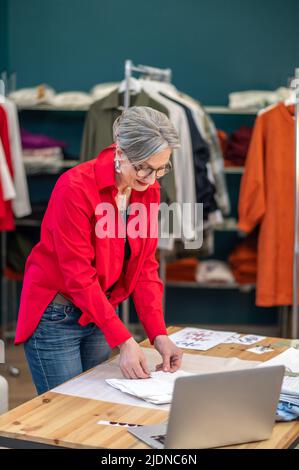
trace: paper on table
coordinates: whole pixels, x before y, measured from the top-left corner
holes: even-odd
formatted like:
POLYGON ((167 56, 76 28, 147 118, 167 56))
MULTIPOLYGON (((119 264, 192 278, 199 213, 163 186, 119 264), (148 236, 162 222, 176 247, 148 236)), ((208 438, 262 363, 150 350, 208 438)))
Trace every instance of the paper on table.
POLYGON ((260 345, 248 349, 245 351, 251 352, 257 354, 262 354, 271 352, 275 351, 272 348, 260 345))
POLYGON ((245 336, 239 335, 234 335, 226 341, 223 343, 231 343, 236 344, 249 345, 254 344, 265 339, 265 336, 253 335, 243 335, 245 336))
POLYGON ((233 332, 226 332, 195 328, 183 328, 182 330, 169 336, 169 337, 178 347, 188 349, 201 350, 205 351, 210 349, 224 342, 234 334, 233 332))
MULTIPOLYGON (((111 387, 106 383, 105 379, 123 378, 118 363, 119 359, 116 358, 111 361, 96 367, 90 371, 63 384, 51 390, 57 393, 108 402, 164 410, 169 410, 169 405, 155 405, 121 392, 111 387)), ((234 370, 254 367, 261 362, 257 361, 251 361, 241 360, 237 358, 223 358, 197 355, 184 353, 181 369, 198 374, 207 373, 220 372, 226 370, 234 370)), ((150 371, 155 370, 155 365, 161 363, 161 357, 156 350, 149 348, 142 348, 147 360, 150 371)))

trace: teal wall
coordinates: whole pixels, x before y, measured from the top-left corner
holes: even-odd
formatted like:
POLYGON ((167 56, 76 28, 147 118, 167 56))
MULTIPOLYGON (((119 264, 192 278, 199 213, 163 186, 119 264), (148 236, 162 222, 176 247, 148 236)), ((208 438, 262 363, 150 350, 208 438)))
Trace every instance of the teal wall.
POLYGON ((8 7, 7 0, 0 0, 0 73, 8 68, 8 7))
POLYGON ((293 70, 299 63, 297 26, 299 10, 299 2, 294 0, 196 0, 46 0, 9 0, 9 59, 11 71, 16 69, 19 87, 29 86, 42 82, 47 82, 58 90, 78 89, 87 91, 94 83, 122 79, 124 59, 131 58, 136 63, 143 63, 172 68, 174 82, 179 88, 209 104, 225 104, 227 95, 232 90, 255 88, 271 89, 286 83, 293 70))

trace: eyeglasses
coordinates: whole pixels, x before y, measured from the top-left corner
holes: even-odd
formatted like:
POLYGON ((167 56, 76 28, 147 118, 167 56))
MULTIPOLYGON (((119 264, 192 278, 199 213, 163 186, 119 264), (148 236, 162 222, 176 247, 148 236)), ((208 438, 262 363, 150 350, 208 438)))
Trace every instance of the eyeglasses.
POLYGON ((135 170, 136 174, 139 178, 146 178, 150 176, 154 171, 155 173, 155 178, 158 179, 164 176, 172 170, 172 166, 171 162, 168 162, 167 164, 157 169, 150 167, 152 166, 146 165, 132 165, 135 170))

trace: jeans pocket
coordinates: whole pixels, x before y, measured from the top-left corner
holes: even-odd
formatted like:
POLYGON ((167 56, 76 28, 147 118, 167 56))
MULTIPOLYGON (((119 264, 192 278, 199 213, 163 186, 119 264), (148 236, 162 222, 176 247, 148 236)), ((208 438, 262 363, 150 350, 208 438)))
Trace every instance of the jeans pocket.
POLYGON ((58 304, 50 303, 46 309, 45 310, 42 316, 41 321, 46 322, 57 323, 61 323, 65 321, 68 317, 68 314, 66 310, 67 307, 63 305, 58 304))

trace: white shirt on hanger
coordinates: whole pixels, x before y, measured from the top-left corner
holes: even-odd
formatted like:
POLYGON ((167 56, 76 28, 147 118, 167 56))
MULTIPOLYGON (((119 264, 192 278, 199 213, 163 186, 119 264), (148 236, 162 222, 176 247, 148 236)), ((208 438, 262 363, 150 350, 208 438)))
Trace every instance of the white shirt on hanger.
POLYGON ((8 99, 2 104, 7 114, 10 145, 12 162, 14 173, 14 177, 15 197, 12 203, 12 206, 15 217, 23 217, 29 215, 32 211, 29 196, 26 174, 23 159, 20 135, 20 131, 17 111, 15 103, 8 99))
MULTIPOLYGON (((196 198, 196 192, 194 170, 194 165, 191 138, 187 119, 183 109, 175 103, 160 95, 159 91, 163 92, 163 87, 164 83, 141 79, 142 89, 155 100, 164 105, 169 112, 169 118, 176 129, 178 133, 181 147, 173 150, 173 162, 175 174, 175 183, 177 202, 181 204, 186 203, 191 203, 193 208, 195 208, 196 198)), ((191 219, 184 218, 184 233, 189 235, 185 238, 191 240, 195 238, 195 229, 194 224, 191 219)), ((159 248, 169 249, 173 249, 173 239, 159 239, 159 248)))
POLYGON ((8 166, 4 150, 1 139, 0 137, 0 172, 3 198, 5 201, 12 200, 16 197, 16 193, 14 185, 8 166))

